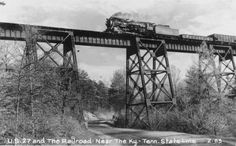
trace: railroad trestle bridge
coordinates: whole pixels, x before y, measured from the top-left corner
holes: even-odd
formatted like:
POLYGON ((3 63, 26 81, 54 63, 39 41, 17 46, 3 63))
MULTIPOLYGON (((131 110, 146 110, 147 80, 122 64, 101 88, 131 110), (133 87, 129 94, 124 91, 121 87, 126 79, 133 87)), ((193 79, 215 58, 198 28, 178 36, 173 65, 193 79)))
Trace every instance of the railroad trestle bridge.
POLYGON ((52 60, 56 66, 61 67, 59 62, 51 56, 52 52, 57 53, 63 61, 62 68, 73 68, 73 72, 78 72, 77 58, 75 45, 121 48, 126 50, 126 123, 127 127, 133 127, 137 124, 142 123, 151 129, 156 125, 152 125, 150 118, 153 110, 158 110, 158 107, 165 107, 165 111, 168 112, 176 103, 176 98, 174 94, 173 83, 171 77, 170 64, 168 56, 168 52, 199 53, 199 61, 200 69, 211 79, 207 81, 219 94, 224 93, 235 88, 232 84, 235 80, 236 67, 233 56, 236 55, 236 37, 232 36, 215 34, 208 36, 200 36, 183 34, 178 36, 164 35, 159 35, 155 38, 142 37, 137 35, 127 34, 120 34, 82 30, 49 27, 19 24, 9 23, 0 23, 0 39, 3 40, 26 41, 25 53, 26 57, 25 65, 28 66, 36 61, 43 61, 46 57, 52 60), (44 43, 48 45, 50 49, 46 50, 44 45, 39 44, 44 43), (39 57, 37 53, 39 49, 44 54, 39 57))

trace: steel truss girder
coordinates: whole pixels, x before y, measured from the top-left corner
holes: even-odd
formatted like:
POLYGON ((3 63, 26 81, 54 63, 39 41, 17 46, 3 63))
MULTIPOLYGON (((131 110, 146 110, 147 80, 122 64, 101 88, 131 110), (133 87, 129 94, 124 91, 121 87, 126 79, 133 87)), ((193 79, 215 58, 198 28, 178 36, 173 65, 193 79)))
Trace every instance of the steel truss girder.
POLYGON ((200 48, 201 48, 199 54, 199 66, 201 73, 201 78, 207 85, 211 89, 219 93, 226 94, 230 91, 236 88, 232 85, 235 81, 236 74, 236 68, 233 56, 233 50, 231 46, 219 45, 214 45, 208 44, 204 41, 203 41, 200 48))
POLYGON ((151 129, 157 128, 162 120, 158 121, 159 123, 154 123, 149 119, 154 115, 151 115, 158 112, 159 108, 162 104, 167 108, 165 114, 177 103, 174 96, 173 85, 171 77, 170 68, 169 62, 167 54, 167 50, 165 41, 161 40, 150 40, 141 38, 137 38, 131 43, 136 48, 127 49, 127 61, 126 65, 127 65, 126 85, 127 89, 126 98, 126 126, 131 127, 137 126, 138 123, 143 125, 151 129), (146 47, 143 44, 147 41, 151 41, 157 46, 155 49, 146 47))

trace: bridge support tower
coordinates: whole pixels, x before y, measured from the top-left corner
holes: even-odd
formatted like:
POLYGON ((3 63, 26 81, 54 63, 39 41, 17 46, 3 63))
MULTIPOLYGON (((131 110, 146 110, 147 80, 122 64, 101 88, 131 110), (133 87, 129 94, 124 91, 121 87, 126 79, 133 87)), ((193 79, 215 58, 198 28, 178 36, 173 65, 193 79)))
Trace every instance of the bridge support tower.
MULTIPOLYGON (((60 42, 50 43, 47 40, 46 35, 47 35, 53 32, 35 28, 37 27, 26 26, 22 29, 25 33, 25 46, 24 53, 22 59, 20 68, 19 81, 19 93, 23 94, 26 92, 25 96, 21 98, 22 101, 29 109, 32 120, 32 133, 35 138, 37 135, 37 127, 36 127, 38 120, 37 116, 42 111, 38 111, 40 104, 37 102, 43 100, 44 95, 42 95, 41 91, 49 86, 57 90, 49 91, 52 92, 59 91, 63 97, 62 102, 62 107, 65 107, 65 103, 66 95, 72 91, 72 81, 77 82, 77 76, 78 72, 74 37, 72 32, 59 32, 63 37, 60 42), (55 80, 51 86, 49 84, 50 80, 55 80), (47 83, 44 83, 44 79, 46 79, 47 83), (54 74, 58 74, 53 77, 54 74), (54 78, 59 77, 60 78, 54 78)), ((56 96, 60 94, 51 94, 51 96, 56 96)), ((65 109, 62 109, 63 114, 65 109)), ((59 97, 55 97, 55 99, 59 97)))
POLYGON ((60 31, 56 31, 56 32, 40 29, 35 28, 37 27, 26 26, 24 29, 26 35, 25 39, 26 45, 24 52, 24 55, 22 61, 22 67, 23 69, 27 68, 31 68, 31 73, 35 68, 39 68, 43 69, 49 66, 43 66, 41 63, 45 61, 50 63, 49 67, 51 67, 55 69, 59 69, 58 72, 60 72, 64 75, 62 75, 65 80, 69 80, 67 79, 72 76, 77 78, 78 70, 76 52, 75 43, 75 39, 73 33, 74 32, 60 31), (60 33, 63 37, 61 40, 54 43, 47 41, 46 35, 50 35, 50 33, 60 33))
POLYGON ((127 49, 127 65, 126 83, 127 89, 126 94, 127 98, 126 105, 126 127, 145 128, 154 129, 158 127, 162 119, 161 117, 157 117, 162 114, 166 114, 173 106, 176 102, 174 95, 173 87, 173 83, 171 78, 171 74, 169 62, 167 54, 166 43, 162 40, 152 40, 140 38, 136 38, 132 43, 132 47, 127 49), (151 42, 155 44, 155 49, 151 49, 144 44, 148 42, 151 42))
POLYGON ((233 56, 233 50, 231 46, 223 45, 216 45, 208 44, 207 42, 203 41, 200 47, 199 56, 199 68, 201 73, 200 78, 202 80, 207 84, 209 89, 214 92, 216 92, 219 94, 230 94, 231 91, 236 89, 235 86, 236 68, 233 56))

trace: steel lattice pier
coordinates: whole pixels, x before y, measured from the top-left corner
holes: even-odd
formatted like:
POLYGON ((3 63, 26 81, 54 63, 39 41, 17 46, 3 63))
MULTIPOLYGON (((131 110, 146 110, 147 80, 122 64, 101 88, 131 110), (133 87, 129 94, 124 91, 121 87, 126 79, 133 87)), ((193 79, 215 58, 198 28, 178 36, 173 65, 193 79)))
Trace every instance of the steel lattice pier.
MULTIPOLYGON (((170 68, 165 41, 161 40, 152 40, 137 38, 132 42, 135 48, 131 49, 136 51, 130 51, 127 48, 127 92, 126 115, 126 122, 128 127, 134 127, 141 124, 143 126, 147 127, 151 129, 158 125, 153 125, 150 119, 155 110, 158 112, 158 105, 163 104, 175 105, 175 102, 172 79, 171 78, 170 68), (148 41, 154 43, 158 46, 154 49, 151 49, 147 47, 143 46, 143 44, 148 41), (143 50, 139 47, 142 46, 143 50)), ((172 106, 168 107, 171 108, 172 106)))
POLYGON ((22 68, 24 70, 25 68, 27 72, 32 73, 35 68, 39 68, 43 69, 47 66, 42 65, 44 61, 49 62, 50 60, 51 64, 50 67, 53 68, 57 69, 57 72, 61 74, 61 77, 64 81, 63 85, 64 83, 67 86, 65 90, 68 90, 68 86, 71 82, 73 77, 73 80, 77 78, 78 72, 77 60, 76 53, 74 38, 73 32, 64 31, 60 32, 64 36, 62 40, 63 41, 61 41, 57 43, 53 43, 46 41, 45 39, 43 44, 38 41, 39 40, 43 40, 43 34, 48 33, 43 30, 39 29, 32 28, 34 27, 26 26, 28 27, 24 27, 24 29, 26 33, 26 40, 25 38, 26 46, 24 52, 22 68), (57 55, 57 58, 55 58, 55 55, 57 55), (60 63, 61 61, 62 59, 62 63, 60 63))
POLYGON ((227 94, 231 91, 236 89, 233 85, 235 82, 235 77, 236 69, 234 60, 233 55, 233 51, 231 46, 220 45, 216 45, 208 44, 204 41, 201 45, 201 49, 199 53, 199 65, 201 73, 201 77, 200 77, 208 86, 208 88, 212 89, 217 92, 220 93, 227 94))

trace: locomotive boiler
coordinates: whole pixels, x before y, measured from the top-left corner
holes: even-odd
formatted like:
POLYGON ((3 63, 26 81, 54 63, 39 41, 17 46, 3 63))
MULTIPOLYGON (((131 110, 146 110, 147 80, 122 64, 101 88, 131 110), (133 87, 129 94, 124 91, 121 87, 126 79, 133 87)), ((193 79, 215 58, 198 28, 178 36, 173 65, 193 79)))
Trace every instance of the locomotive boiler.
POLYGON ((142 22, 131 20, 127 18, 124 18, 116 16, 112 16, 106 20, 106 28, 107 26, 106 32, 117 33, 125 33, 139 35, 148 36, 153 37, 151 36, 156 36, 157 34, 174 35, 174 36, 179 35, 179 30, 177 29, 170 28, 170 26, 168 25, 164 25, 160 24, 156 25, 155 23, 146 22, 142 22))

